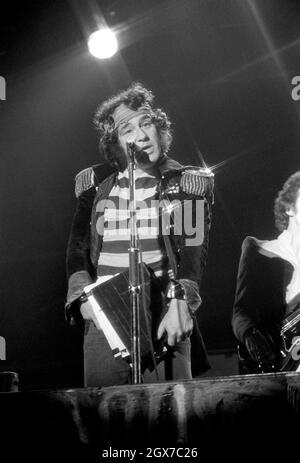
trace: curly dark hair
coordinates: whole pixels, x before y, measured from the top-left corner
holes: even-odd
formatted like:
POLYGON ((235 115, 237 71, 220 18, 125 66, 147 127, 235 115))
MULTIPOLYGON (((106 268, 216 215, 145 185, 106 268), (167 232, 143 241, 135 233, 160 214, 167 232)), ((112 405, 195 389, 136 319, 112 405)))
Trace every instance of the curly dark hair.
POLYGON ((172 141, 171 124, 167 115, 159 108, 153 108, 154 97, 153 93, 138 82, 134 82, 127 89, 122 91, 105 101, 98 107, 94 117, 94 124, 100 135, 99 146, 100 152, 108 162, 119 170, 125 170, 124 159, 124 154, 118 142, 118 136, 117 131, 114 126, 114 122, 112 115, 116 108, 122 104, 133 110, 138 110, 141 106, 145 105, 149 106, 152 119, 158 131, 162 148, 162 153, 166 154, 170 147, 172 141))
POLYGON ((290 209, 293 209, 299 194, 300 186, 300 171, 297 171, 286 180, 281 191, 280 190, 277 197, 275 200, 274 206, 275 224, 280 233, 288 227, 289 220, 289 216, 286 212, 290 209))

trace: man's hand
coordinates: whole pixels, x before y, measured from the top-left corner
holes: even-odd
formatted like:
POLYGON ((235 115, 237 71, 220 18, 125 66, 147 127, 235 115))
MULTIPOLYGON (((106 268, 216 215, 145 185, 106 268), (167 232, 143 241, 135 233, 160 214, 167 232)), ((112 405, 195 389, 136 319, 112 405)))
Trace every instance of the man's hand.
POLYGON ((168 311, 162 320, 159 326, 158 331, 158 339, 161 339, 165 332, 168 336, 167 341, 170 346, 174 346, 178 342, 182 341, 191 334, 193 327, 193 320, 189 312, 186 300, 171 299, 169 306, 168 311))
POLYGON ((80 311, 83 318, 83 319, 88 320, 94 320, 94 311, 92 306, 89 301, 87 301, 82 303, 81 302, 80 311))
POLYGON ((83 318, 83 319, 88 320, 92 320, 94 323, 97 329, 101 330, 101 328, 99 324, 99 322, 96 316, 95 310, 89 301, 85 301, 87 302, 83 302, 80 307, 80 311, 83 318))
POLYGON ((257 362, 262 372, 269 372, 274 371, 274 367, 275 355, 269 343, 264 335, 257 329, 254 329, 245 335, 245 344, 250 356, 253 360, 257 362))

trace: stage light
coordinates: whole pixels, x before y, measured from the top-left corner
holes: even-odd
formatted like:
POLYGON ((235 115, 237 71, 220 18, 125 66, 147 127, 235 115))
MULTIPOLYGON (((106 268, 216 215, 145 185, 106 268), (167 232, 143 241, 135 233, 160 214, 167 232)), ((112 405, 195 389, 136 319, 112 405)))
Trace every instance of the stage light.
POLYGON ((91 34, 88 40, 88 47, 91 54, 97 58, 104 59, 109 58, 115 54, 118 49, 118 45, 116 37, 114 33, 110 29, 106 28, 105 29, 101 29, 91 34))

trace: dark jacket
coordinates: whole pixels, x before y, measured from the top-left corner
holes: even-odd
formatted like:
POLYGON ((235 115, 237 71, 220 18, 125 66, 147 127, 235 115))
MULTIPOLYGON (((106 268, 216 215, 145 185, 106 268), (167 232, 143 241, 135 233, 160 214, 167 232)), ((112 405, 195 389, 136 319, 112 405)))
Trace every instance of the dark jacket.
POLYGON ((286 314, 287 305, 285 299, 286 289, 291 280, 293 272, 293 268, 290 263, 276 255, 268 251, 264 250, 261 246, 264 242, 252 237, 246 237, 242 245, 242 251, 239 266, 235 299, 234 304, 232 321, 232 325, 235 336, 242 343, 244 343, 244 337, 247 330, 256 327, 265 335, 270 335, 274 342, 275 354, 279 355, 280 344, 280 330, 282 321, 286 314))
MULTIPOLYGON (((102 244, 102 236, 98 233, 97 228, 103 212, 96 211, 98 202, 107 198, 114 184, 118 172, 114 171, 108 164, 101 164, 85 170, 76 179, 76 194, 78 201, 72 225, 67 251, 67 273, 69 280, 69 286, 66 306, 68 310, 78 299, 84 287, 94 281, 96 277, 97 263, 102 244)), ((200 285, 206 260, 211 219, 211 207, 213 199, 213 176, 202 169, 193 167, 184 167, 172 159, 165 157, 158 166, 161 179, 159 186, 159 195, 161 199, 176 200, 184 201, 190 199, 193 205, 193 214, 197 205, 196 200, 204 200, 203 241, 201 245, 195 246, 186 246, 186 239, 192 237, 186 236, 184 228, 182 235, 170 234, 170 241, 174 254, 176 266, 176 278, 190 280, 200 285)), ((199 332, 196 340, 201 351, 197 355, 202 361, 197 360, 198 367, 193 371, 197 374, 207 369, 207 360, 202 338, 199 344, 199 332)))

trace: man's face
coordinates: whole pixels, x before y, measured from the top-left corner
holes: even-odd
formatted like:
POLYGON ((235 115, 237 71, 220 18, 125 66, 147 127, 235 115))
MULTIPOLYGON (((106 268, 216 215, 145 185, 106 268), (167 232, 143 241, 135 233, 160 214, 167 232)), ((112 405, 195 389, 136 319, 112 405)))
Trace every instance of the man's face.
POLYGON ((161 154, 161 145, 158 132, 156 127, 152 121, 150 115, 144 113, 140 114, 137 111, 137 115, 130 118, 128 122, 123 123, 118 129, 118 136, 119 142, 125 153, 127 152, 127 143, 134 143, 137 147, 142 149, 146 154, 137 158, 137 162, 140 168, 145 169, 149 168, 157 162, 161 154))
POLYGON ((290 224, 293 223, 299 227, 300 227, 300 190, 298 190, 298 196, 293 207, 287 211, 287 215, 288 214, 290 218, 289 220, 290 224))
POLYGON ((299 189, 297 199, 295 203, 294 211, 295 221, 296 221, 298 226, 300 226, 300 191, 299 189))

